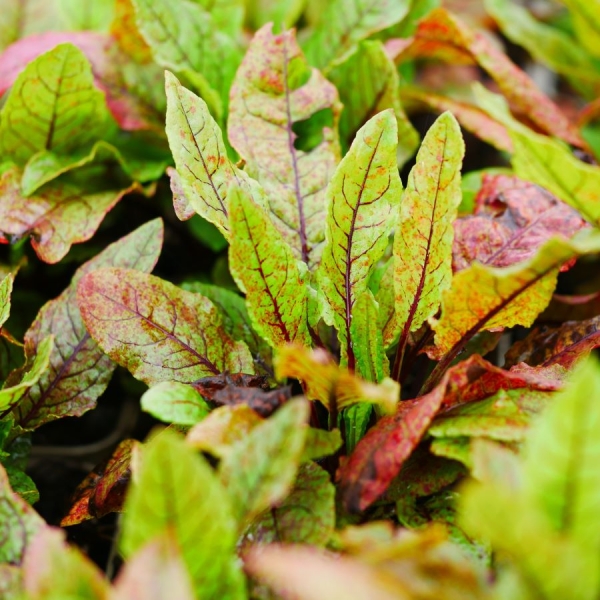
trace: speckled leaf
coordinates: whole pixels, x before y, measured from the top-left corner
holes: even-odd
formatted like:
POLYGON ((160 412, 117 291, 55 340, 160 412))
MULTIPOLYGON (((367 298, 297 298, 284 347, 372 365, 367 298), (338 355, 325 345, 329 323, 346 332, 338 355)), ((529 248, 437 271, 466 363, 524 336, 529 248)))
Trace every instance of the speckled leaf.
POLYGON ((59 529, 47 527, 40 531, 28 546, 23 565, 23 581, 28 600, 63 600, 67 598, 86 600, 108 600, 110 584, 98 567, 76 547, 67 544, 65 533, 59 529))
POLYGON ((4 277, 0 283, 0 330, 10 315, 12 288, 13 290, 14 275, 9 274, 4 277))
POLYGON ((308 426, 309 405, 302 397, 291 400, 268 419, 254 428, 222 458, 219 468, 220 479, 231 500, 234 514, 241 530, 261 512, 280 502, 287 494, 292 486, 299 467, 306 438, 308 426))
POLYGON ((91 186, 82 187, 80 183, 67 179, 63 181, 54 181, 42 187, 34 196, 25 198, 20 191, 20 172, 16 167, 4 172, 0 179, 0 242, 15 241, 26 235, 30 235, 33 248, 40 259, 49 263, 59 262, 68 252, 72 244, 86 241, 93 236, 106 214, 114 207, 124 195, 140 189, 136 183, 127 188, 118 190, 96 190, 91 186))
POLYGON ((0 528, 1 538, 0 547, 0 562, 20 565, 25 551, 35 534, 45 526, 43 519, 30 507, 28 503, 24 500, 10 488, 8 477, 4 467, 0 464, 0 528))
POLYGON ((433 439, 430 445, 430 449, 431 453, 437 456, 447 458, 461 463, 470 470, 473 468, 473 462, 471 450, 472 442, 472 438, 466 437, 455 437, 451 438, 437 438, 433 439))
POLYGON ((339 429, 326 430, 313 428, 308 428, 302 459, 302 463, 332 455, 342 446, 343 440, 339 429))
POLYGON ((529 494, 544 511, 550 520, 554 529, 572 537, 584 548, 590 550, 597 547, 600 540, 600 524, 595 516, 600 505, 600 473, 597 467, 600 459, 600 442, 596 433, 600 425, 600 406, 596 401, 600 388, 600 366, 596 358, 590 359, 578 368, 571 381, 564 391, 556 395, 551 405, 539 420, 528 438, 524 452, 523 478, 529 494))
POLYGON ((444 364, 454 359, 473 335, 482 329, 491 330, 517 325, 530 326, 538 315, 547 305, 554 290, 559 269, 566 262, 580 255, 598 251, 600 247, 600 237, 592 233, 588 236, 584 233, 571 241, 559 237, 551 238, 530 260, 505 268, 496 268, 476 263, 454 275, 451 289, 444 291, 441 318, 431 323, 435 333, 435 347, 429 356, 436 358, 445 357, 438 367, 438 373, 448 365, 444 364))
POLYGON ((355 302, 368 287, 368 279, 376 262, 382 257, 388 242, 388 236, 396 222, 394 209, 399 202, 402 186, 398 172, 396 159, 397 137, 397 124, 393 111, 388 109, 373 117, 358 133, 348 153, 338 167, 327 189, 327 197, 329 204, 326 228, 326 242, 317 276, 327 309, 325 320, 334 325, 338 332, 343 358, 351 370, 355 368, 355 359, 350 332, 355 302))
POLYGON ((558 364, 571 369, 594 349, 600 346, 600 316, 584 321, 569 321, 558 327, 548 327, 536 328, 524 339, 516 342, 505 355, 505 366, 510 366, 523 362, 533 366, 540 365, 546 366, 558 364))
POLYGON ((101 267, 116 266, 135 268, 144 271, 151 271, 157 260, 162 246, 163 230, 162 221, 156 219, 140 227, 128 235, 110 245, 106 249, 77 270, 70 284, 61 295, 45 304, 25 336, 25 348, 28 356, 38 355, 40 342, 49 334, 54 334, 55 344, 50 357, 50 367, 42 376, 36 385, 29 389, 13 412, 15 423, 24 430, 34 429, 45 423, 66 416, 78 416, 95 406, 96 400, 106 388, 115 366, 89 335, 81 318, 76 299, 77 284, 84 275, 101 267))
POLYGON ((353 512, 362 511, 375 501, 386 489, 399 472, 402 466, 419 443, 431 421, 440 408, 444 397, 443 386, 439 386, 430 393, 417 399, 401 402, 395 414, 383 417, 362 439, 348 459, 344 462, 339 471, 340 488, 346 507, 353 512))
POLYGON ((197 282, 193 282, 181 285, 184 289, 204 295, 219 309, 223 318, 224 327, 228 334, 236 341, 242 341, 246 343, 255 360, 257 368, 270 368, 272 357, 272 349, 268 344, 254 329, 249 316, 245 299, 240 294, 218 286, 197 282))
POLYGON ((50 363, 50 358, 54 348, 54 335, 48 335, 40 340, 34 355, 28 357, 25 365, 10 374, 4 386, 0 391, 0 411, 2 417, 11 412, 19 403, 28 392, 40 379, 47 370, 50 363))
POLYGON ((229 262, 231 273, 240 287, 246 294, 246 305, 256 331, 274 347, 294 341, 310 346, 310 336, 307 323, 308 291, 297 260, 292 251, 270 220, 269 216, 243 189, 233 188, 229 195, 232 238, 229 253, 229 262))
POLYGON ((404 0, 334 0, 326 4, 318 14, 318 22, 303 46, 310 62, 320 68, 327 68, 338 59, 344 56, 355 47, 357 43, 377 32, 392 26, 400 21, 407 15, 411 2, 404 0))
POLYGON ((188 433, 186 437, 186 442, 197 450, 209 453, 218 458, 222 458, 232 451, 236 444, 244 440, 253 429, 264 421, 255 411, 245 404, 240 404, 233 406, 222 406, 215 409, 203 420, 195 425, 188 433))
POLYGON ((475 200, 476 204, 474 214, 457 220, 454 225, 453 267, 457 271, 466 268, 475 260, 488 265, 498 267, 505 267, 531 258, 540 246, 552 235, 559 234, 570 237, 587 225, 578 213, 540 187, 518 178, 504 175, 484 175, 481 188, 475 200))
POLYGON ((457 17, 448 12, 445 8, 436 8, 420 21, 413 40, 401 54, 399 60, 412 59, 417 57, 436 58, 452 63, 467 64, 475 62, 492 77, 511 105, 530 120, 542 131, 560 138, 576 146, 582 146, 582 140, 576 129, 569 121, 556 104, 540 91, 532 79, 520 69, 498 48, 483 34, 473 30, 457 17))
POLYGON ((294 32, 290 31, 277 35, 273 34, 271 24, 257 31, 232 85, 228 134, 232 145, 244 160, 248 174, 258 180, 267 194, 274 224, 292 248, 296 257, 304 261, 312 268, 318 264, 324 239, 325 201, 325 190, 339 160, 339 148, 337 125, 341 108, 335 87, 317 71, 309 67, 296 42, 294 32))
POLYGON ((436 314, 439 308, 443 292, 451 286, 452 264, 453 223, 457 216, 462 196, 460 173, 465 149, 459 125, 451 113, 445 113, 439 117, 426 134, 417 156, 417 161, 410 174, 400 205, 399 224, 394 237, 394 271, 395 311, 384 332, 384 344, 387 346, 400 334, 393 371, 394 377, 398 378, 410 333, 418 330, 428 318, 436 314))
POLYGON ((217 226, 227 239, 231 239, 228 210, 228 197, 230 185, 234 183, 250 187, 247 176, 238 170, 228 158, 221 130, 203 100, 181 85, 175 76, 166 70, 165 74, 167 102, 166 130, 183 194, 195 212, 217 226))
POLYGON ((398 128, 398 162, 402 164, 411 157, 418 146, 419 136, 406 116, 399 97, 399 76, 396 66, 386 53, 380 41, 366 41, 359 44, 356 50, 345 60, 330 71, 328 77, 337 87, 344 108, 340 120, 340 137, 346 148, 350 145, 360 127, 374 115, 388 108, 392 108, 396 116, 398 128))
POLYGON ((0 153, 21 165, 38 152, 46 150, 61 154, 67 154, 74 150, 85 146, 101 136, 106 129, 108 113, 103 93, 95 87, 90 66, 83 53, 76 47, 70 44, 61 44, 49 52, 40 56, 30 63, 18 77, 13 86, 9 97, 0 114, 0 153))
POLYGON ((125 495, 131 476, 131 468, 132 454, 140 442, 128 438, 120 443, 109 458, 93 469, 79 485, 72 496, 69 512, 62 520, 60 524, 63 527, 75 525, 87 520, 104 516, 112 512, 121 512, 125 495))
POLYGON ((141 409, 164 422, 187 426, 193 426, 209 414, 210 409, 200 394, 191 386, 173 381, 163 381, 153 386, 141 396, 141 409))
POLYGON ((130 557, 158 535, 170 530, 173 534, 193 583, 196 597, 232 599, 243 599, 243 580, 235 556, 236 528, 230 496, 204 458, 187 446, 179 436, 167 430, 160 433, 148 444, 143 453, 140 470, 134 474, 133 484, 127 498, 120 546, 125 557, 130 557))
POLYGON ((230 85, 239 61, 239 52, 234 42, 226 35, 216 28, 210 15, 197 3, 186 0, 180 0, 176 5, 166 0, 133 0, 139 29, 146 41, 152 49, 156 61, 164 67, 178 72, 187 73, 201 90, 202 96, 215 112, 216 119, 221 120, 225 114, 225 108, 230 85))
POLYGON ((123 567, 115 580, 111 600, 163 600, 168 597, 177 600, 194 600, 193 588, 179 549, 172 533, 167 531, 150 541, 132 556, 123 567))
POLYGON ((78 302, 82 317, 87 329, 105 353, 116 362, 129 369, 134 376, 150 385, 163 381, 174 381, 189 383, 208 375, 216 375, 224 371, 250 373, 253 369, 252 358, 244 342, 234 342, 224 331, 219 313, 209 300, 197 294, 185 291, 162 279, 133 270, 123 269, 102 269, 85 275, 78 284, 78 302))
POLYGON ((9 483, 12 490, 25 500, 28 504, 33 505, 40 500, 40 494, 33 480, 21 469, 15 466, 4 464, 9 479, 9 483))
POLYGON ((335 489, 327 472, 313 462, 300 466, 295 483, 288 496, 275 507, 259 515, 246 531, 242 540, 241 545, 259 543, 266 544, 276 542, 310 544, 314 546, 324 546, 329 540, 335 527, 335 489))

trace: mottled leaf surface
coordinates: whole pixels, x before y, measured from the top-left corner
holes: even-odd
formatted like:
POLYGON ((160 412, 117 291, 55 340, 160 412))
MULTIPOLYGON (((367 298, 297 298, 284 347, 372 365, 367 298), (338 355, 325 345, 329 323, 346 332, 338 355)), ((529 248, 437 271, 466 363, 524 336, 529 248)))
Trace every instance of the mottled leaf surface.
POLYGON ((255 427, 223 457, 219 467, 220 479, 231 500, 233 512, 241 529, 260 513, 285 498, 293 483, 300 463, 307 433, 308 403, 302 397, 290 401, 268 419, 255 427))
POLYGON ((347 59, 333 67, 327 77, 336 85, 344 108, 340 118, 340 130, 341 142, 348 148, 360 127, 374 115, 388 108, 392 108, 396 116, 398 128, 398 162, 402 164, 411 157, 418 145, 418 134, 408 119, 400 102, 399 91, 400 85, 398 71, 392 60, 388 57, 380 41, 365 41, 360 43, 356 49, 347 59))
POLYGON ((397 139, 397 124, 393 111, 386 110, 373 117, 358 133, 348 153, 340 163, 327 189, 328 209, 326 229, 326 241, 322 260, 317 275, 324 301, 327 305, 326 320, 336 327, 342 349, 342 354, 350 369, 355 368, 355 357, 351 342, 351 329, 354 304, 357 299, 368 287, 368 278, 376 262, 382 257, 388 242, 388 236, 395 224, 394 209, 399 202, 402 186, 398 173, 396 157, 397 139))
POLYGON ((408 342, 409 334, 419 329, 427 319, 437 313, 443 292, 450 287, 452 276, 452 250, 453 234, 452 225, 456 217, 462 197, 460 174, 465 149, 459 125, 449 112, 439 117, 426 134, 417 156, 417 161, 410 174, 400 205, 399 225, 395 234, 393 251, 395 302, 395 311, 384 332, 384 344, 388 346, 400 331, 400 337, 393 374, 398 378, 403 354, 408 342))
POLYGON ((158 259, 162 244, 163 228, 161 220, 153 220, 109 246, 101 253, 80 267, 76 272, 69 286, 60 296, 44 305, 25 336, 25 348, 28 356, 38 355, 40 342, 48 335, 54 335, 54 347, 50 356, 50 365, 34 386, 29 389, 13 412, 15 423, 25 430, 36 428, 49 421, 66 416, 77 416, 94 407, 97 399, 106 388, 115 366, 89 335, 81 318, 76 299, 77 284, 84 275, 101 267, 114 266, 134 268, 143 271, 151 271, 158 259))
POLYGON ((300 467, 294 484, 288 496, 278 505, 258 516, 244 534, 242 544, 267 543, 277 542, 310 544, 316 546, 324 546, 329 540, 333 532, 335 523, 335 490, 327 472, 314 463, 307 463, 300 467))
POLYGON ((78 302, 83 320, 91 335, 110 358, 129 369, 135 377, 150 385, 163 381, 190 383, 207 375, 215 375, 227 370, 234 372, 253 372, 252 358, 245 344, 233 341, 224 331, 219 313, 209 300, 197 294, 185 291, 162 279, 133 270, 123 269, 102 269, 83 276, 78 286, 78 302))
POLYGON ((570 238, 587 224, 576 211, 538 186, 518 178, 502 175, 484 175, 481 187, 475 201, 476 205, 474 214, 457 220, 454 225, 453 268, 458 271, 466 268, 475 260, 488 265, 498 267, 505 267, 531 258, 542 244, 552 235, 560 234, 570 238))
POLYGON ((139 472, 135 474, 134 481, 125 506, 127 517, 124 521, 120 547, 125 556, 129 558, 157 536, 167 531, 172 532, 192 581, 195 592, 198 597, 233 599, 243 598, 242 577, 235 560, 236 526, 228 494, 206 461, 171 431, 163 431, 149 443, 144 452, 139 472))
POLYGON ((231 272, 241 289, 246 292, 247 309, 256 331, 274 347, 294 341, 309 345, 310 339, 307 322, 308 291, 299 267, 297 258, 272 223, 267 212, 257 205, 248 194, 240 189, 230 191, 230 202, 232 238, 229 253, 229 261, 231 272))
POLYGON ((83 53, 76 47, 70 44, 62 44, 32 61, 16 79, 9 97, 0 114, 0 152, 19 164, 23 164, 38 152, 45 150, 63 154, 84 146, 102 135, 106 128, 108 115, 103 94, 94 85, 91 68, 83 53))
POLYGON ((197 391, 191 386, 173 381, 163 381, 153 386, 141 396, 141 408, 163 422, 189 426, 194 425, 203 419, 210 411, 209 407, 197 391))
POLYGON ((11 273, 4 277, 0 283, 0 328, 2 327, 10 315, 11 297, 13 287, 14 277, 11 273))
POLYGON ((337 125, 341 108, 335 87, 316 70, 309 67, 296 42, 294 32, 290 31, 274 36, 271 25, 266 25, 256 33, 235 78, 231 91, 230 114, 228 125, 228 134, 232 145, 246 163, 246 171, 262 185, 269 199, 269 208, 275 225, 296 256, 312 268, 318 264, 325 235, 324 226, 326 211, 325 190, 339 160, 339 148, 337 125), (299 136, 297 128, 305 125, 312 135, 299 136), (298 146, 303 137, 309 137, 310 148, 298 146))
POLYGON ((342 57, 354 48, 357 43, 377 32, 394 25, 405 17, 410 7, 410 3, 403 0, 398 1, 380 0, 335 0, 328 3, 318 15, 318 20, 311 34, 303 45, 310 63, 320 68, 327 68, 337 59, 342 57))

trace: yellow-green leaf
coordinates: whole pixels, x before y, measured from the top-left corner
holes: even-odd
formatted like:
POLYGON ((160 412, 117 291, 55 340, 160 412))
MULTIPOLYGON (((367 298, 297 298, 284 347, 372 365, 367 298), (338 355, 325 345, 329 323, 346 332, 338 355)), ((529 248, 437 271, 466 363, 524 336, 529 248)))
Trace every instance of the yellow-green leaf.
POLYGON ((561 2, 567 6, 571 14, 576 34, 584 48, 592 55, 596 58, 600 58, 600 0, 561 0, 561 2))
POLYGON ((0 286, 0 329, 10 315, 11 297, 13 286, 14 276, 10 273, 2 279, 0 286))
POLYGON ((387 109, 369 120, 358 133, 348 153, 340 163, 327 189, 328 211, 326 229, 326 240, 322 261, 316 274, 327 310, 325 319, 336 328, 342 349, 342 356, 352 370, 355 366, 355 357, 351 341, 351 328, 355 302, 367 288, 369 276, 377 262, 383 254, 388 242, 388 237, 396 221, 394 208, 399 202, 402 186, 398 172, 396 159, 397 137, 397 123, 393 110, 387 109))

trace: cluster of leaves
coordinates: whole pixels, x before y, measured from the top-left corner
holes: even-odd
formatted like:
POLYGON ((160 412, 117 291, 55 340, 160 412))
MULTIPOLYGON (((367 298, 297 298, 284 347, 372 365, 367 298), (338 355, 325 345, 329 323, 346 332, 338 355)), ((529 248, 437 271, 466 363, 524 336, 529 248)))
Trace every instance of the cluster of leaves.
MULTIPOLYGON (((5 598, 234 598, 595 598, 600 591, 599 542, 600 366, 586 356, 600 343, 598 295, 554 297, 559 274, 600 252, 600 149, 593 132, 598 102, 590 102, 575 123, 474 24, 431 1, 331 0, 323 10, 318 2, 123 0, 94 2, 94 11, 69 0, 57 0, 35 15, 21 2, 7 0, 9 16, 0 28, 0 91, 7 94, 0 113, 0 240, 13 244, 28 236, 39 261, 56 264, 74 244, 90 240, 109 211, 127 194, 137 191, 151 199, 164 172, 168 173, 176 216, 197 221, 213 249, 227 248, 231 286, 189 280, 182 288, 152 274, 163 245, 163 221, 150 220, 78 267, 65 291, 42 307, 20 344, 5 327, 0 330, 0 493, 3 498, 0 587, 5 598), (128 438, 79 486, 63 526, 124 511, 118 547, 126 563, 113 583, 36 513, 37 489, 25 471, 32 432, 48 422, 94 409, 118 364, 147 386, 141 408, 167 425, 143 444, 128 438), (461 126, 510 157, 510 167, 462 174, 465 149, 461 126), (433 61, 462 66, 475 65, 494 81, 486 88, 476 82, 428 85, 421 75, 433 61), (441 113, 420 141, 405 112, 422 105, 441 113), (516 326, 529 328, 543 322, 508 349, 501 367, 485 359, 516 326), (405 183, 399 171, 419 148, 405 183)), ((539 22, 522 8, 503 0, 486 0, 485 7, 506 35, 563 75, 586 100, 596 99, 598 32, 590 25, 589 4, 569 0, 562 23, 539 22)), ((4 265, 1 286, 0 326, 8 322, 18 265, 4 265)))

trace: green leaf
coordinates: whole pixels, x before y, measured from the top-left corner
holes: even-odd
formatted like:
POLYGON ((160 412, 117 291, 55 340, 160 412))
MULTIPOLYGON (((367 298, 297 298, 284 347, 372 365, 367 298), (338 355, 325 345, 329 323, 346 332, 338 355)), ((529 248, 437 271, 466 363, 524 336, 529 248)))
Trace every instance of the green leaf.
POLYGON ((579 40, 586 51, 596 58, 600 58, 600 51, 599 47, 600 41, 600 28, 598 24, 600 20, 600 2, 597 0, 586 1, 578 0, 561 0, 561 2, 567 6, 571 14, 575 31, 579 40))
POLYGON ((228 158, 221 130, 203 100, 182 86, 173 74, 165 71, 167 102, 166 130, 184 195, 195 212, 217 226, 226 239, 231 240, 229 224, 228 194, 232 183, 250 186, 247 176, 238 170, 228 158))
POLYGON ((22 470, 17 467, 10 465, 5 465, 6 472, 8 476, 10 486, 13 490, 15 492, 29 504, 32 505, 39 501, 40 495, 38 490, 33 480, 22 470))
POLYGON ((465 149, 459 125, 451 113, 443 113, 432 126, 425 137, 417 156, 417 161, 410 174, 400 206, 399 224, 394 239, 394 270, 395 312, 384 332, 384 344, 388 347, 401 331, 393 372, 395 379, 399 377, 403 357, 410 333, 419 329, 427 319, 435 315, 439 308, 443 292, 450 287, 452 278, 452 263, 453 223, 457 216, 462 194, 460 183, 460 172, 465 149))
POLYGON ((388 108, 392 108, 396 116, 398 128, 398 161, 401 166, 412 156, 418 145, 419 135, 406 116, 399 97, 399 74, 396 66, 386 53, 383 44, 378 41, 366 41, 360 43, 355 51, 345 60, 330 71, 328 77, 336 86, 339 92, 341 101, 344 106, 340 120, 340 136, 346 147, 350 145, 360 127, 374 115, 388 108))
POLYGON ((284 499, 293 484, 301 460, 307 433, 308 403, 301 398, 291 400, 264 422, 254 428, 223 457, 219 469, 221 481, 229 496, 240 530, 259 514, 284 499))
POLYGON ((342 446, 343 440, 339 429, 327 430, 312 428, 308 428, 302 459, 302 463, 332 455, 342 446))
POLYGON ((346 449, 349 454, 353 452, 356 446, 366 433, 372 417, 373 409, 373 405, 366 403, 358 403, 343 410, 342 414, 342 418, 344 422, 344 426, 346 442, 346 449))
POLYGON ((109 583, 97 566, 76 547, 68 545, 65 540, 66 535, 63 531, 48 527, 38 533, 27 549, 23 566, 23 581, 28 600, 64 600, 68 598, 75 600, 107 600, 110 587, 109 583))
POLYGON ((252 198, 241 188, 230 190, 230 213, 232 237, 229 253, 229 263, 232 274, 241 289, 245 291, 248 311, 255 329, 273 347, 294 341, 310 346, 310 336, 307 323, 308 291, 297 260, 265 211, 253 202, 252 198))
POLYGON ((368 287, 368 278, 378 260, 382 257, 388 242, 388 237, 395 223, 394 208, 399 201, 402 187, 398 172, 396 159, 397 137, 397 123, 393 111, 389 109, 372 118, 359 132, 348 153, 340 163, 327 189, 328 210, 326 240, 322 261, 317 273, 320 289, 327 307, 326 321, 337 329, 343 357, 350 369, 354 369, 355 357, 351 339, 351 327, 355 302, 368 287))
POLYGON ((103 93, 95 87, 89 62, 78 48, 70 44, 62 44, 32 61, 16 79, 9 97, 0 114, 0 153, 22 166, 39 151, 50 151, 60 154, 68 154, 91 143, 103 135, 107 125, 108 114, 103 93))
POLYGON ((253 362, 247 347, 243 342, 234 342, 224 331, 219 313, 209 300, 200 295, 185 291, 162 279, 133 270, 112 268, 95 271, 84 276, 78 284, 78 301, 83 321, 91 335, 110 358, 129 369, 134 376, 150 385, 163 381, 190 383, 205 376, 219 374, 224 371, 253 373, 253 362))
POLYGON ((126 501, 120 547, 125 557, 130 557, 157 536, 168 532, 172 533, 192 581, 197 598, 244 599, 242 574, 235 558, 236 526, 233 516, 234 505, 230 500, 231 495, 220 483, 207 462, 173 433, 167 430, 162 432, 149 442, 142 457, 141 467, 134 480, 126 501))
POLYGON ((85 274, 106 266, 117 266, 134 268, 144 271, 152 270, 160 253, 163 235, 163 227, 161 219, 154 219, 110 245, 102 252, 82 265, 75 273, 69 286, 56 298, 46 303, 40 310, 34 322, 25 335, 25 349, 28 357, 39 356, 41 342, 49 335, 54 335, 54 346, 51 352, 49 368, 41 375, 36 384, 28 389, 13 412, 15 423, 24 430, 32 430, 47 422, 66 416, 78 416, 95 406, 96 400, 105 390, 116 366, 101 350, 87 332, 79 311, 76 298, 77 284, 85 274))
POLYGON ((333 0, 326 5, 325 9, 320 12, 318 22, 304 46, 308 58, 311 63, 320 68, 329 67, 335 60, 343 57, 354 48, 357 43, 375 33, 391 26, 401 21, 408 13, 411 3, 407 0, 392 1, 388 0, 333 0))
POLYGON ((0 283, 0 328, 2 327, 10 315, 11 301, 10 303, 13 286, 14 275, 10 273, 4 277, 0 283))
POLYGON ((141 396, 141 408, 163 422, 187 426, 193 426, 209 414, 210 409, 200 394, 191 386, 173 381, 163 381, 152 387, 141 396))
POLYGON ((62 15, 66 28, 71 31, 107 31, 113 18, 115 7, 115 0, 99 0, 88 5, 83 4, 78 0, 58 0, 57 5, 58 12, 62 15))
POLYGON ((241 32, 244 20, 246 9, 246 2, 243 0, 194 0, 199 4, 210 14, 217 30, 225 33, 235 39, 241 32))
POLYGON ((36 533, 45 526, 43 519, 30 507, 28 503, 11 489, 6 471, 2 465, 0 467, 0 563, 21 564, 23 554, 36 533))
POLYGON ((600 506, 600 443, 597 433, 600 423, 600 409, 596 400, 600 391, 600 366, 597 360, 590 358, 574 373, 570 382, 563 392, 557 393, 552 403, 534 427, 528 439, 524 452, 523 476, 528 492, 549 518, 554 529, 568 535, 583 548, 589 551, 600 543, 600 525, 596 516, 600 506))
POLYGON ((255 520, 246 531, 241 544, 269 543, 276 542, 310 544, 314 546, 324 546, 329 540, 335 527, 335 489, 327 472, 314 463, 308 463, 300 466, 295 483, 288 496, 274 508, 266 511, 255 520))
POLYGON ((271 25, 266 25, 256 33, 236 76, 231 92, 230 116, 228 124, 228 134, 232 145, 246 163, 245 171, 262 185, 268 197, 271 219, 296 256, 312 268, 318 264, 324 238, 324 223, 326 210, 325 189, 339 160, 339 146, 337 126, 341 108, 335 87, 316 70, 310 68, 297 44, 294 31, 288 31, 278 35, 273 34, 271 25))

